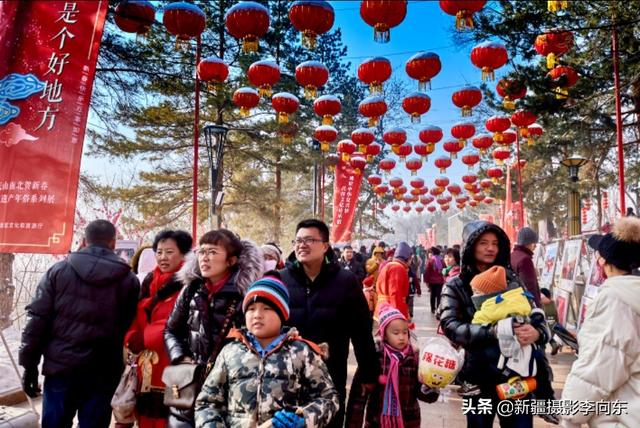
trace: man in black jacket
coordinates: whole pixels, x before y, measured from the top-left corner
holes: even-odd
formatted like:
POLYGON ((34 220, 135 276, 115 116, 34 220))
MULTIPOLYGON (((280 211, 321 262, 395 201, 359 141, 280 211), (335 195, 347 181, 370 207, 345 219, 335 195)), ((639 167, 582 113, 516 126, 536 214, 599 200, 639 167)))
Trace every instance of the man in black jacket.
POLYGON ((344 269, 349 271, 353 273, 358 281, 360 285, 366 276, 363 264, 358 261, 355 256, 353 248, 349 244, 343 248, 342 257, 340 261, 340 266, 344 269))
POLYGON ((288 286, 290 297, 290 314, 289 325, 297 328, 303 338, 319 343, 327 343, 329 347, 328 369, 340 396, 340 411, 331 423, 330 427, 342 427, 343 423, 346 393, 347 363, 349 351, 349 343, 351 339, 359 368, 363 372, 365 390, 372 391, 378 379, 380 369, 372 336, 372 319, 360 284, 352 273, 340 268, 329 245, 329 230, 325 223, 317 220, 304 220, 297 225, 294 252, 289 256, 286 268, 280 272, 283 282, 288 286))
MULTIPOLYGON (((496 385, 507 382, 507 377, 496 368, 501 353, 498 340, 491 326, 471 323, 476 309, 471 298, 473 293, 470 284, 472 277, 496 264, 507 268, 507 283, 519 282, 519 277, 510 269, 510 241, 504 231, 496 225, 483 221, 474 221, 464 226, 463 233, 464 246, 461 257, 461 272, 459 276, 449 281, 444 287, 439 308, 441 324, 445 334, 450 340, 464 348, 466 352, 464 367, 459 375, 459 380, 480 386, 479 390, 473 398, 472 405, 477 406, 479 398, 491 399, 494 406, 490 415, 467 413, 467 427, 493 427, 493 420, 497 412, 496 406, 499 400, 496 391, 496 385)), ((534 343, 544 346, 548 339, 548 331, 543 327, 535 328, 528 323, 513 328, 519 343, 523 346, 534 343)), ((528 414, 504 417, 499 415, 501 426, 526 427, 533 427, 533 416, 528 414)))
POLYGON ((44 357, 42 372, 45 377, 42 422, 43 428, 71 426, 77 411, 80 427, 108 427, 111 419, 110 402, 123 370, 122 353, 124 336, 135 314, 140 284, 129 266, 115 254, 116 231, 114 225, 105 220, 97 220, 90 223, 85 230, 84 248, 77 252, 70 253, 67 259, 57 263, 48 270, 38 286, 35 297, 27 307, 28 321, 22 334, 19 362, 24 368, 23 387, 26 394, 32 397, 38 396, 38 367, 41 357, 44 357))

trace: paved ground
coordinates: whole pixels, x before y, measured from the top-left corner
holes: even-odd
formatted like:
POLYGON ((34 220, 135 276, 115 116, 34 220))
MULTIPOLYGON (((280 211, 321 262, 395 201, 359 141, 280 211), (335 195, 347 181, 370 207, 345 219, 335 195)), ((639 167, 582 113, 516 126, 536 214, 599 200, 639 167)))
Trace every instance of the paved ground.
MULTIPOLYGON (((435 428, 449 428, 466 427, 466 420, 461 411, 462 401, 453 389, 448 389, 443 392, 439 401, 433 404, 421 403, 422 427, 435 428)), ((429 308, 429 295, 428 294, 415 299, 414 310, 417 337, 428 337, 436 335, 436 320, 431 314, 429 308)), ((560 398, 563 384, 576 356, 568 352, 560 353, 556 356, 549 357, 555 377, 553 385, 556 391, 556 397, 560 398)), ((554 425, 548 424, 539 418, 535 418, 534 424, 535 428, 544 428, 557 427, 554 425)), ((355 372, 356 364, 352 354, 350 358, 349 371, 350 378, 355 372)), ((26 402, 11 408, 12 412, 24 410, 29 407, 26 402)), ((37 409, 41 411, 41 398, 37 398, 35 402, 37 409)), ((0 422, 4 413, 0 410, 0 422)), ((499 427, 497 422, 493 425, 499 427)))
MULTIPOLYGON (((446 389, 438 402, 431 404, 421 403, 422 427, 435 428, 449 428, 466 427, 466 420, 461 410, 462 402, 460 398, 453 389, 446 389)), ((429 293, 420 297, 416 297, 414 307, 414 319, 418 337, 430 337, 436 335, 437 322, 429 310, 429 293)), ((564 382, 576 357, 565 347, 565 352, 554 356, 548 356, 554 373, 553 386, 556 392, 556 398, 560 398, 564 382)), ((539 428, 557 427, 557 425, 549 424, 537 416, 534 421, 534 427, 539 428)), ((352 376, 356 368, 356 364, 352 354, 350 358, 349 375, 352 376)), ((499 426, 496 417, 495 427, 499 426)))

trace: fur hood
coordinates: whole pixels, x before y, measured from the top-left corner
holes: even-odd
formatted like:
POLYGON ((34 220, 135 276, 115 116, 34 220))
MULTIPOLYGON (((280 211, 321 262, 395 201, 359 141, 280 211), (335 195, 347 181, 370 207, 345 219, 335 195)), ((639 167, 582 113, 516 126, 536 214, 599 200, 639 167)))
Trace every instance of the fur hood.
MULTIPOLYGON (((261 249, 254 243, 248 240, 242 240, 243 249, 238 259, 237 268, 232 275, 232 280, 240 292, 244 295, 249 286, 258 279, 262 277, 264 267, 264 261, 261 249)), ((195 280, 203 280, 198 263, 197 257, 194 252, 189 252, 185 258, 185 262, 183 266, 177 274, 177 278, 185 285, 189 285, 195 280)))

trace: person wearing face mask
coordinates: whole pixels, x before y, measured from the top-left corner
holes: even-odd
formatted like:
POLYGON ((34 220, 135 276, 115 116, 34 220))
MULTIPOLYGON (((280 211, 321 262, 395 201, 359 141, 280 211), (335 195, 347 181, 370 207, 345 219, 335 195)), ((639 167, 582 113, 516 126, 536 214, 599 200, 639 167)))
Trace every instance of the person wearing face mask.
MULTIPOLYGON (((189 233, 179 230, 165 230, 156 235, 152 246, 157 264, 156 268, 143 279, 136 316, 125 337, 125 346, 130 353, 136 354, 138 383, 140 385, 136 407, 136 418, 139 428, 160 428, 165 427, 169 409, 163 404, 164 384, 161 379, 164 368, 169 365, 169 358, 164 344, 163 333, 167 319, 173 308, 183 284, 176 278, 176 274, 183 265, 185 257, 192 247, 192 239, 189 233)), ((118 427, 134 425, 119 423, 117 411, 116 418, 118 427)))
MULTIPOLYGON (((215 362, 216 353, 220 351, 222 343, 232 327, 240 328, 244 322, 242 314, 242 299, 249 285, 262 276, 264 261, 262 253, 254 243, 246 240, 241 240, 231 231, 223 229, 206 232, 200 239, 196 253, 197 257, 189 257, 178 275, 184 286, 177 299, 173 310, 167 321, 164 333, 164 340, 171 364, 189 363, 206 364, 215 362)), ((194 416, 193 409, 184 409, 170 408, 168 427, 194 427, 194 416)))
POLYGON ((282 269, 284 267, 284 263, 282 260, 282 252, 277 244, 273 242, 268 242, 261 247, 262 252, 264 257, 264 270, 265 272, 282 269))
POLYGON ((614 402, 627 403, 625 411, 584 412, 563 416, 565 426, 571 428, 587 424, 591 427, 640 427, 640 334, 640 278, 630 273, 640 265, 640 219, 633 217, 625 217, 618 220, 613 226, 612 232, 604 235, 595 235, 589 238, 588 245, 596 251, 597 263, 602 269, 606 279, 599 288, 599 292, 588 308, 585 320, 578 334, 579 355, 567 377, 563 390, 562 399, 571 402, 614 402))

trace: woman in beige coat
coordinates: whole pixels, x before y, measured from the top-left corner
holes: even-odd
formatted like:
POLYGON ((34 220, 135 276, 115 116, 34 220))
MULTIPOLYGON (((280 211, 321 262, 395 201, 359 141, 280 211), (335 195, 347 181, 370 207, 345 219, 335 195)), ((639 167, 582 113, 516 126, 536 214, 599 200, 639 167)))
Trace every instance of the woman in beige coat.
POLYGON ((585 320, 578 337, 579 347, 579 356, 567 378, 561 399, 580 403, 580 412, 574 415, 564 416, 564 427, 577 427, 585 423, 592 427, 640 427, 640 277, 631 275, 631 271, 640 265, 640 219, 633 217, 621 218, 614 226, 611 234, 592 236, 588 244, 597 251, 597 262, 607 277, 594 301, 589 306, 585 320))

